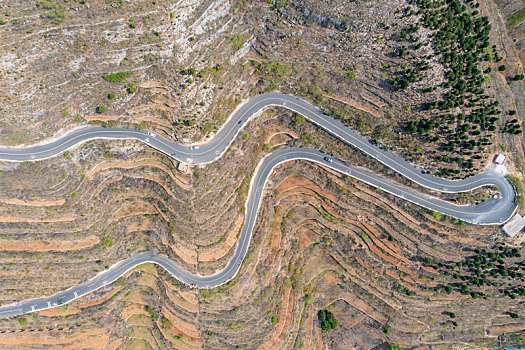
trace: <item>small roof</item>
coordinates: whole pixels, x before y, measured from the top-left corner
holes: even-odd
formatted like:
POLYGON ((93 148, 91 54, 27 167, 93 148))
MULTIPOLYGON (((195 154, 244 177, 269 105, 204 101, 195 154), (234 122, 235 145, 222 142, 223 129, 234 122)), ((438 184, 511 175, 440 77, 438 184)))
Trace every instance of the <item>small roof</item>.
POLYGON ((187 163, 180 162, 178 165, 178 169, 179 171, 187 173, 189 170, 189 164, 187 163))
POLYGON ((497 154, 494 158, 494 163, 499 164, 503 164, 506 158, 503 154, 497 154))
POLYGON ((518 214, 517 214, 503 226, 503 230, 508 236, 512 238, 516 236, 525 226, 525 218, 518 214))

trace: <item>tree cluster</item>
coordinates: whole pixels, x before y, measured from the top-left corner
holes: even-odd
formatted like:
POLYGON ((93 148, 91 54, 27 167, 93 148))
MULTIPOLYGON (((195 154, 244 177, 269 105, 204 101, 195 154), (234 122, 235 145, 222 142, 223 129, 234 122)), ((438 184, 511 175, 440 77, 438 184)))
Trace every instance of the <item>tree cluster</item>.
MULTIPOLYGON (((403 57, 411 50, 416 51, 423 46, 417 34, 420 25, 431 30, 430 42, 439 62, 444 68, 445 81, 440 87, 443 93, 439 99, 423 104, 422 109, 433 112, 431 117, 405 123, 405 131, 417 134, 426 142, 437 143, 440 151, 465 155, 467 159, 460 158, 462 168, 473 169, 473 159, 480 159, 485 145, 491 144, 491 132, 496 130, 496 123, 499 119, 498 101, 490 101, 482 85, 491 78, 484 76, 481 67, 484 62, 498 62, 502 59, 495 51, 497 47, 489 45, 489 37, 491 26, 486 16, 480 17, 477 9, 480 5, 471 0, 409 0, 409 5, 416 5, 416 10, 409 6, 404 9, 404 16, 417 16, 419 22, 401 30, 400 41, 408 41, 410 45, 404 45, 392 54, 403 57)), ((429 55, 420 60, 415 58, 415 68, 408 68, 391 81, 395 90, 406 90, 412 83, 421 80, 422 73, 430 68, 427 60, 433 57, 429 55)), ((433 92, 437 88, 432 86, 421 90, 425 93, 433 92)), ((441 155, 436 155, 436 161, 447 159, 441 155)), ((498 69, 503 72, 505 66, 501 64, 498 69)), ((467 171, 467 176, 472 175, 472 171, 467 171)), ((444 171, 442 175, 455 171, 444 171)), ((489 66, 484 72, 491 71, 489 66)), ((520 75, 514 79, 523 79, 520 75)))
POLYGON ((503 246, 499 246, 496 250, 489 252, 484 249, 474 251, 475 255, 467 258, 462 262, 458 262, 454 264, 447 264, 439 263, 431 266, 432 261, 428 259, 424 261, 425 265, 429 265, 436 269, 444 269, 444 275, 452 274, 454 282, 444 287, 445 293, 450 294, 455 289, 462 294, 466 295, 470 294, 472 298, 476 298, 480 297, 485 298, 490 297, 479 288, 484 286, 505 287, 507 288, 498 288, 500 293, 509 297, 515 299, 516 295, 525 296, 525 287, 519 284, 519 282, 525 282, 525 263, 522 261, 513 261, 509 259, 521 258, 521 252, 516 248, 512 248, 503 246), (502 279, 509 279, 515 281, 511 283, 504 283, 502 279), (475 292, 470 288, 476 288, 475 292))
POLYGON ((503 129, 504 132, 512 134, 517 135, 522 133, 522 129, 517 119, 512 119, 514 120, 508 121, 505 124, 505 125, 503 129))
POLYGON ((322 331, 329 331, 333 329, 337 329, 338 327, 338 322, 335 318, 332 312, 331 312, 327 310, 319 310, 318 313, 318 318, 321 323, 321 327, 322 331))

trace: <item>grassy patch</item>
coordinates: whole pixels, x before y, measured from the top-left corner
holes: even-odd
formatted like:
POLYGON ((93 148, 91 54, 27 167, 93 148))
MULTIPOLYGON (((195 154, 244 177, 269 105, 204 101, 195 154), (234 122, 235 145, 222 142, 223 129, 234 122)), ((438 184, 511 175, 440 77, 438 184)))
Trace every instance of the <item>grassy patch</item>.
POLYGON ((133 341, 127 345, 125 349, 128 350, 132 350, 147 349, 149 348, 149 344, 146 340, 142 339, 133 339, 133 341))
POLYGON ((103 242, 103 245, 106 247, 110 247, 114 245, 114 242, 109 238, 105 238, 103 242))
POLYGON ((507 23, 510 29, 518 26, 521 23, 525 21, 525 8, 523 8, 518 11, 512 14, 508 19, 507 23))
POLYGON ((132 72, 128 71, 124 71, 122 72, 121 72, 105 75, 103 77, 106 81, 118 83, 124 81, 128 76, 132 74, 132 72))
POLYGON ((13 146, 17 145, 31 141, 31 134, 25 131, 17 131, 4 135, 0 136, 0 143, 7 146, 13 146))
POLYGON ((525 192, 523 184, 518 178, 512 175, 506 175, 507 179, 511 182, 516 190, 517 196, 516 201, 519 207, 523 208, 525 204, 524 192, 525 192))
POLYGON ((61 4, 56 1, 55 2, 51 1, 43 0, 36 4, 38 4, 37 6, 45 10, 40 13, 40 17, 50 19, 52 23, 56 24, 60 23, 65 20, 65 5, 61 4))
POLYGON ((150 316, 154 321, 157 321, 159 317, 159 315, 157 311, 153 308, 149 306, 146 306, 146 310, 150 316))
POLYGON ((162 326, 166 329, 168 330, 172 328, 173 326, 173 325, 170 320, 164 317, 162 319, 162 326))

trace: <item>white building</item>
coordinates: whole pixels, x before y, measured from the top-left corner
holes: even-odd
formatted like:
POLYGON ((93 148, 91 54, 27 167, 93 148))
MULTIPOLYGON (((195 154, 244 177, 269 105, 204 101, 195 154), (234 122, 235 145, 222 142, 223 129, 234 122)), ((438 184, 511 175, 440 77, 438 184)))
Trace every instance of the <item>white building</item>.
POLYGON ((500 165, 504 163, 506 158, 505 156, 501 154, 497 154, 494 158, 493 161, 495 164, 500 165))
POLYGON ((515 216, 504 225, 502 229, 508 236, 512 238, 516 236, 525 226, 525 218, 518 214, 515 215, 515 216))

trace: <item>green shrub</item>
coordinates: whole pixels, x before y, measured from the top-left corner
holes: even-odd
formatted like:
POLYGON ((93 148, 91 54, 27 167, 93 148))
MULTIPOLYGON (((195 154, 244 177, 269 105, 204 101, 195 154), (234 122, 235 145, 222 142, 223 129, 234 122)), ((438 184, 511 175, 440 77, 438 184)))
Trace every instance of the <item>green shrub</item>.
POLYGON ((105 240, 104 238, 103 245, 106 247, 110 247, 114 245, 114 243, 110 238, 106 238, 105 240))
POLYGON ((127 90, 128 94, 132 94, 137 92, 137 85, 135 84, 136 83, 130 82, 126 84, 127 86, 127 90))
POLYGON ((303 124, 306 120, 304 116, 300 114, 295 114, 292 118, 292 119, 297 126, 299 126, 303 124))
POLYGON ((320 88, 316 86, 312 86, 314 87, 310 87, 309 90, 310 94, 315 95, 313 96, 318 96, 322 94, 322 92, 321 88, 320 88))
POLYGON ((209 121, 205 121, 200 128, 202 134, 205 135, 206 135, 213 131, 214 127, 215 126, 213 122, 209 121))
POLYGON ((387 349, 392 350, 404 350, 404 348, 398 345, 394 344, 389 344, 389 348, 387 349))
POLYGON ((115 82, 118 83, 124 81, 128 76, 132 74, 132 72, 128 71, 124 71, 120 72, 106 75, 103 76, 104 80, 111 82, 115 82))
POLYGON ((310 294, 306 294, 308 295, 305 295, 305 304, 307 305, 312 304, 315 300, 314 296, 310 294))
POLYGON ((510 16, 508 20, 508 26, 511 28, 517 27, 518 25, 524 21, 525 21, 525 8, 523 8, 521 9, 510 16))
POLYGON ((103 105, 99 106, 98 106, 96 110, 97 112, 97 113, 101 114, 106 112, 107 111, 107 107, 103 105))
POLYGON ((170 320, 164 317, 163 317, 162 321, 162 325, 164 328, 169 330, 170 329, 174 326, 173 325, 170 320))
POLYGON ((265 63, 264 69, 267 73, 282 77, 290 76, 293 72, 292 66, 281 62, 277 62, 269 61, 265 63))
POLYGON ((304 346, 304 340, 301 338, 296 338, 295 345, 294 344, 295 349, 302 349, 304 346))
POLYGON ((153 308, 148 305, 147 307, 146 305, 146 310, 149 314, 151 318, 155 321, 157 321, 159 317, 159 315, 157 311, 153 308))
POLYGON ((107 97, 109 100, 110 98, 110 100, 115 98, 115 94, 113 93, 109 93, 107 97))
POLYGON ((137 124, 136 127, 137 130, 146 130, 148 128, 148 124, 144 122, 137 124))

